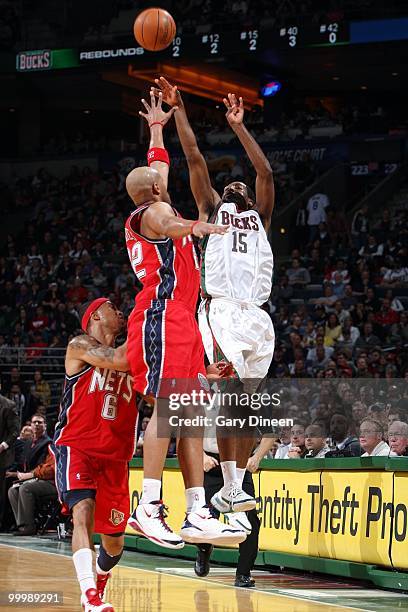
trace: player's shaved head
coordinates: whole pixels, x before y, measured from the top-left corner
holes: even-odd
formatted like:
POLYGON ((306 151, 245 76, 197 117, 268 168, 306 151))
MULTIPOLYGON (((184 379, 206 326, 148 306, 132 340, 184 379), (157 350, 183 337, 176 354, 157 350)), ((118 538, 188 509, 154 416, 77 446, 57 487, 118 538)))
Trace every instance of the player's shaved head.
POLYGON ((156 170, 146 166, 133 169, 128 175, 126 179, 126 188, 129 195, 135 204, 139 204, 151 200, 156 199, 163 187, 163 182, 160 173, 156 170))
POLYGON ((163 201, 171 204, 170 196, 167 191, 166 185, 160 172, 150 167, 145 166, 136 168, 129 173, 126 179, 126 190, 136 206, 144 203, 158 201, 163 201))

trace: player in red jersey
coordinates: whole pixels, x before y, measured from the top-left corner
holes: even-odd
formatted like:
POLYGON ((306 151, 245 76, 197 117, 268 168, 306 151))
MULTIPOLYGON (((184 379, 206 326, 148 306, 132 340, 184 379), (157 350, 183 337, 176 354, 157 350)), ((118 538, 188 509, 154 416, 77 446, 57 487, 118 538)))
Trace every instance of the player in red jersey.
MULTIPOLYGON (((163 127, 176 109, 166 113, 162 110, 160 96, 157 102, 151 92, 151 107, 143 100, 146 111, 143 115, 149 123, 151 137, 148 158, 149 167, 137 167, 126 177, 127 190, 136 207, 125 224, 126 245, 133 270, 144 287, 137 296, 135 307, 128 320, 128 358, 136 389, 143 394, 159 397, 160 382, 166 379, 190 380, 193 386, 205 382, 204 350, 195 315, 200 282, 199 265, 192 236, 199 238, 211 234, 225 234, 228 228, 198 221, 184 220, 172 207, 167 189, 169 160, 163 141, 163 127)), ((186 489, 187 514, 180 536, 172 531, 165 521, 165 508, 161 499, 161 478, 169 441, 168 437, 158 435, 157 405, 144 437, 144 469, 143 492, 140 503, 128 521, 130 526, 161 546, 169 548, 181 548, 185 542, 238 543, 247 537, 244 532, 224 525, 214 518, 210 509, 206 505, 203 485, 202 438, 179 438, 178 455, 186 489)))
POLYGON ((84 306, 81 315, 81 325, 85 334, 76 337, 68 344, 65 361, 65 383, 52 447, 56 463, 56 483, 60 500, 66 510, 72 511, 74 528, 72 540, 73 560, 81 590, 81 604, 86 612, 113 612, 113 606, 103 602, 104 590, 112 568, 119 562, 123 550, 125 529, 130 507, 128 480, 128 462, 133 455, 135 430, 137 414, 136 401, 126 355, 126 344, 114 350, 115 339, 124 329, 124 316, 108 298, 99 298, 84 306), (97 579, 95 584, 92 558, 93 532, 103 534, 96 566, 97 579))

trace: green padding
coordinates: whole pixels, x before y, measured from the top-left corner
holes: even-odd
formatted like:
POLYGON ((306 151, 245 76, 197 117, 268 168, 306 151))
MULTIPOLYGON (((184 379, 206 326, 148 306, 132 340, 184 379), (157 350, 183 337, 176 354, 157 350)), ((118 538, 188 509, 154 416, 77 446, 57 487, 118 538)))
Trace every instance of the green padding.
POLYGON ((268 551, 264 551, 264 560, 266 566, 278 566, 282 567, 329 574, 346 577, 360 579, 369 579, 369 572, 370 568, 374 569, 375 566, 350 562, 346 561, 331 559, 327 559, 316 557, 310 557, 286 553, 268 551))
MULTIPOLYGON (((408 457, 390 457, 367 457, 363 458, 357 457, 345 458, 327 459, 323 458, 315 459, 291 459, 287 460, 271 459, 262 460, 259 467, 263 470, 279 470, 305 472, 327 470, 359 470, 382 469, 386 471, 408 471, 408 457)), ((168 469, 179 469, 178 459, 166 459, 165 466, 168 469)), ((130 467, 135 468, 143 468, 143 461, 141 458, 135 458, 130 463, 130 467)))

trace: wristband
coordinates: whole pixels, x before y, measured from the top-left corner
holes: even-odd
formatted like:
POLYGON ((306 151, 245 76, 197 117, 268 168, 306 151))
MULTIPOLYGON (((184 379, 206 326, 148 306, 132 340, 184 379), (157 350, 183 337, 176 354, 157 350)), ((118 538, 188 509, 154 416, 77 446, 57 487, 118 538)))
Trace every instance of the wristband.
POLYGON ((193 230, 196 224, 197 226, 197 224, 201 222, 198 220, 194 222, 193 222, 191 226, 190 233, 191 235, 195 235, 193 233, 193 230))
POLYGON ((168 165, 170 165, 170 159, 168 153, 165 148, 153 147, 148 150, 147 155, 147 162, 149 167, 154 161, 158 161, 166 163, 168 165))
POLYGON ((164 123, 163 125, 163 122, 157 121, 156 122, 152 122, 149 126, 149 128, 150 128, 155 125, 161 125, 163 128, 164 123))

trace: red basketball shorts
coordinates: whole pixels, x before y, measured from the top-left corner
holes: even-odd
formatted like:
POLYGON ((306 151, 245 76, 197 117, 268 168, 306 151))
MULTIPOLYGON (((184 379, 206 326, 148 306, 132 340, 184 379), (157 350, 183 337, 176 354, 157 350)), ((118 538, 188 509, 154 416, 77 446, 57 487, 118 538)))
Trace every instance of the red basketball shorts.
POLYGON ((72 447, 64 446, 53 446, 53 451, 56 463, 56 484, 60 500, 66 509, 66 497, 68 492, 84 489, 96 491, 95 502, 95 533, 107 534, 120 533, 125 531, 130 509, 130 503, 128 479, 128 463, 124 461, 113 461, 107 458, 92 457, 72 447))
POLYGON ((158 396, 160 392, 160 382, 172 379, 190 381, 189 388, 197 386, 206 375, 204 360, 204 350, 200 331, 194 315, 182 302, 174 300, 153 300, 145 303, 137 303, 129 318, 128 327, 128 358, 135 389, 144 395, 158 396))

